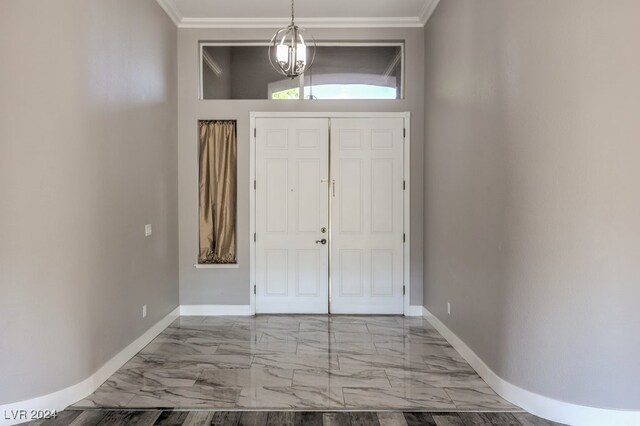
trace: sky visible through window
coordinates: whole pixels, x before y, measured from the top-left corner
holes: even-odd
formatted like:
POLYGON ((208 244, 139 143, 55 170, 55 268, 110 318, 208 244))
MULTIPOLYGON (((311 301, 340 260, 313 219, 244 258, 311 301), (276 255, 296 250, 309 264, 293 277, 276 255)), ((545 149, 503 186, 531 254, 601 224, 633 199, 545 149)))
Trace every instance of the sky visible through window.
MULTIPOLYGON (((313 94, 314 99, 397 99, 396 89, 391 87, 361 84, 327 84, 313 86, 313 90, 309 86, 305 87, 305 95, 308 99, 309 94, 313 94)), ((297 87, 294 89, 289 89, 273 93, 272 99, 299 99, 299 91, 297 87)))

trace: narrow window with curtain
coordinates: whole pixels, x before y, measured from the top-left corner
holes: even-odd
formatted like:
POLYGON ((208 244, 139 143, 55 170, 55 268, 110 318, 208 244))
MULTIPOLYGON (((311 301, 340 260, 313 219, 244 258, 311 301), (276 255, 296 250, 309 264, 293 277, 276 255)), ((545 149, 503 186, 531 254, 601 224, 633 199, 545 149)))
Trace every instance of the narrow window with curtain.
POLYGON ((198 264, 237 264, 236 230, 237 210, 237 137, 235 121, 199 121, 199 249, 198 264))

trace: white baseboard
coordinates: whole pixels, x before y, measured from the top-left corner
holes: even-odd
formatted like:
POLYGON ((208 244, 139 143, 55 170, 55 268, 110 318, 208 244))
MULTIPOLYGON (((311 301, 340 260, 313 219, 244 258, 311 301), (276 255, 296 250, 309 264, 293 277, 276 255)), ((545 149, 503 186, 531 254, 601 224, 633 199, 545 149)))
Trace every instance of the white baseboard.
MULTIPOLYGON (((419 316, 418 311, 434 326, 493 389, 503 398, 533 414, 554 421, 579 426, 598 426, 606 424, 621 426, 640 426, 640 411, 631 411, 604 409, 578 405, 557 400, 525 390, 502 379, 487 366, 466 344, 435 316, 421 306, 410 306, 405 316, 419 316)), ((179 316, 210 315, 231 315, 246 316, 251 315, 251 305, 182 305, 170 313, 106 363, 97 371, 82 382, 56 392, 36 398, 0 406, 0 425, 10 425, 24 422, 31 419, 13 419, 13 413, 26 412, 36 409, 41 410, 60 411, 91 394, 123 365, 157 336, 179 316)))
POLYGON ((183 316, 248 316, 253 315, 251 311, 251 305, 180 305, 180 315, 183 316))
POLYGON ((557 400, 525 390, 502 379, 494 372, 456 335, 442 322, 425 308, 423 308, 423 315, 463 357, 478 373, 493 390, 506 400, 537 416, 561 423, 578 426, 600 426, 605 425, 628 426, 640 426, 640 411, 632 411, 604 409, 578 405, 557 400))
MULTIPOLYGON (((253 315, 251 308, 251 305, 180 305, 180 316, 249 316, 253 315)), ((405 316, 410 317, 419 317, 423 316, 423 306, 414 306, 412 305, 407 308, 405 312, 405 316)))
MULTIPOLYGON (((251 308, 251 305, 180 305, 180 316, 249 316, 253 315, 251 308)), ((407 308, 405 312, 405 316, 412 317, 421 317, 423 314, 423 306, 414 306, 412 305, 407 308)))
POLYGON ((425 309, 421 306, 417 306, 411 305, 405 309, 405 316, 410 317, 419 317, 423 316, 423 309, 425 309))
POLYGON ((60 411, 93 393, 96 389, 167 327, 179 316, 179 308, 176 308, 116 355, 108 361, 93 374, 81 382, 56 392, 39 397, 0 406, 0 425, 11 425, 33 420, 29 418, 15 419, 17 413, 24 413, 29 417, 31 410, 39 410, 60 411))

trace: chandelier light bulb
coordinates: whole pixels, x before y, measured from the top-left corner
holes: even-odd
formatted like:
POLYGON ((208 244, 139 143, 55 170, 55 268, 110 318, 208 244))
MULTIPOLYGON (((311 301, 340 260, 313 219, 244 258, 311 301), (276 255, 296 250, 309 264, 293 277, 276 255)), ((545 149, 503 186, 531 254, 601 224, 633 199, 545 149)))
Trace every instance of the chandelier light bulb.
POLYGON ((281 44, 280 43, 277 47, 277 60, 279 64, 286 65, 289 61, 289 50, 290 50, 288 46, 281 44))
POLYGON ((306 64, 306 46, 303 41, 302 43, 297 43, 297 50, 296 48, 297 57, 296 59, 298 63, 306 64))

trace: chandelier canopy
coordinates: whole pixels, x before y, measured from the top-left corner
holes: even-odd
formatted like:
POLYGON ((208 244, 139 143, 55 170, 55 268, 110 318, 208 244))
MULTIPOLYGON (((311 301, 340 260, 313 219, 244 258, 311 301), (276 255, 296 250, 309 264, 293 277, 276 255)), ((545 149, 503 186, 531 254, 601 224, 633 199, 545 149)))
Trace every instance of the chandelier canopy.
POLYGON ((269 58, 272 65, 276 71, 285 76, 290 78, 294 78, 299 76, 308 70, 312 65, 315 58, 316 44, 312 37, 308 36, 306 41, 303 35, 305 30, 300 28, 295 24, 294 11, 294 0, 291 0, 291 24, 277 31, 272 38, 269 47, 269 58))

